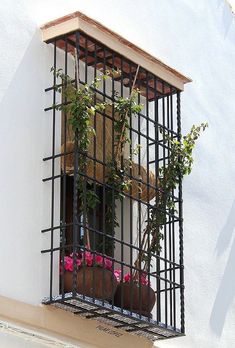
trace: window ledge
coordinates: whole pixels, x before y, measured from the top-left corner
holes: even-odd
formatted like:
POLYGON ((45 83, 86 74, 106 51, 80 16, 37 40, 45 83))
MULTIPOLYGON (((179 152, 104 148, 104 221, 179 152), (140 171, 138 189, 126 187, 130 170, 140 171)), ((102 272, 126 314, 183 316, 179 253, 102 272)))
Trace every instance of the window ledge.
POLYGON ((41 305, 37 306, 11 299, 6 297, 0 296, 0 321, 2 321, 27 328, 29 330, 51 337, 57 335, 62 339, 62 337, 66 337, 79 343, 98 348, 103 348, 107 347, 107 339, 111 348, 129 347, 142 348, 152 348, 152 342, 140 337, 131 335, 131 334, 119 329, 115 329, 110 326, 95 320, 90 321, 72 313, 67 312, 54 307, 41 305))

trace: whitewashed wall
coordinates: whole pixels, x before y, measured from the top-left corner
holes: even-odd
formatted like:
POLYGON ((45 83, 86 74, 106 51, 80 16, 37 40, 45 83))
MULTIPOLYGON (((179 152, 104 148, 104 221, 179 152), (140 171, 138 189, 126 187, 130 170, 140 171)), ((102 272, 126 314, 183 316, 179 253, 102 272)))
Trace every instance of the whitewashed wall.
POLYGON ((0 45, 0 108, 1 112, 0 137, 1 150, 0 193, 0 241, 0 294, 30 303, 39 304, 47 289, 45 266, 40 251, 45 241, 39 231, 46 225, 48 207, 45 200, 49 189, 40 181, 47 170, 41 159, 50 152, 49 126, 48 115, 42 111, 47 103, 44 88, 48 86, 51 49, 41 41, 39 25, 47 21, 77 10, 82 11, 192 78, 194 82, 186 87, 182 100, 183 129, 187 131, 192 124, 207 120, 211 126, 202 137, 195 153, 195 166, 192 174, 184 183, 186 302, 186 324, 187 336, 159 343, 157 347, 194 348, 226 348, 235 346, 235 238, 234 234, 235 220, 235 89, 235 21, 227 4, 222 0, 128 0, 110 1, 40 0, 0 0, 0 24, 1 28, 0 45))

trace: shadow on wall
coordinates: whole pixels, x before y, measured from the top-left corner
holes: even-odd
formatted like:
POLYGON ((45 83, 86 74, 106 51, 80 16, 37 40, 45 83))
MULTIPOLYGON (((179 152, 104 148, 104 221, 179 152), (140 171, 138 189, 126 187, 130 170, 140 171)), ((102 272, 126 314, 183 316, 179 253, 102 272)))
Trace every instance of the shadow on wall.
POLYGON ((233 238, 233 241, 228 259, 220 285, 217 292, 210 319, 210 325, 213 331, 217 336, 221 336, 223 330, 224 324, 226 318, 227 312, 235 296, 235 274, 234 270, 235 260, 235 239, 234 235, 235 225, 235 198, 234 200, 225 225, 222 229, 218 238, 216 248, 217 257, 220 257, 223 252, 228 248, 231 241, 233 238))

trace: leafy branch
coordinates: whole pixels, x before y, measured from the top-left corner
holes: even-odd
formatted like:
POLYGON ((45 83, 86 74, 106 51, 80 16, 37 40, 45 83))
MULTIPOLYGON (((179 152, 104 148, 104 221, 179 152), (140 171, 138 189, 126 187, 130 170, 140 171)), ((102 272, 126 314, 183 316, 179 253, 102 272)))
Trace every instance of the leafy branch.
MULTIPOLYGON (((142 106, 136 103, 138 92, 139 91, 133 90, 129 98, 117 97, 114 103, 114 113, 118 116, 114 120, 114 132, 115 130, 114 149, 115 157, 108 164, 108 169, 106 179, 107 184, 111 187, 106 189, 106 202, 107 206, 105 214, 105 231, 107 235, 113 237, 115 229, 119 224, 116 212, 117 204, 117 200, 122 201, 124 197, 123 193, 129 190, 131 183, 127 175, 128 170, 125 163, 121 159, 123 155, 123 150, 126 144, 130 143, 129 132, 130 127, 129 122, 131 116, 137 114, 142 110, 142 106)), ((108 237, 105 242, 106 253, 111 254, 114 247, 114 242, 112 238, 108 237)), ((131 165, 130 159, 127 165, 131 165)))
MULTIPOLYGON (((109 105, 107 102, 98 102, 94 103, 96 91, 99 87, 101 80, 106 80, 110 75, 118 73, 114 71, 107 72, 99 78, 97 78, 89 85, 81 86, 77 86, 71 78, 63 73, 62 69, 56 70, 52 68, 51 70, 57 78, 61 78, 62 84, 54 86, 56 90, 61 93, 63 91, 65 98, 69 102, 55 105, 56 110, 62 110, 69 113, 70 117, 67 122, 71 125, 74 136, 74 142, 75 146, 78 150, 78 166, 79 170, 77 184, 78 195, 80 204, 79 209, 84 219, 86 227, 87 225, 87 211, 95 208, 101 202, 94 190, 94 185, 91 181, 87 187, 86 168, 88 163, 87 154, 90 143, 91 136, 96 136, 96 132, 92 125, 91 118, 96 115, 96 112, 105 112, 105 108, 109 105)), ((98 247, 102 252, 105 248, 105 254, 111 254, 114 247, 114 242, 112 238, 115 232, 115 228, 119 226, 116 212, 117 200, 123 199, 123 192, 129 188, 130 182, 125 175, 125 168, 119 159, 122 155, 125 144, 131 142, 128 135, 129 127, 129 118, 141 111, 142 106, 136 102, 138 91, 132 90, 130 97, 126 98, 120 97, 115 93, 115 101, 113 102, 114 114, 118 116, 114 119, 114 127, 115 135, 114 144, 115 158, 110 161, 107 165, 106 182, 109 187, 105 190, 106 211, 105 212, 105 233, 108 234, 99 240, 98 247)), ((89 233, 86 241, 89 241, 89 233)))
MULTIPOLYGON (((78 150, 78 166, 79 170, 77 182, 77 187, 79 202, 80 202, 79 207, 80 213, 83 215, 85 226, 87 225, 87 210, 94 209, 99 202, 99 197, 94 191, 94 183, 87 187, 87 180, 84 175, 86 171, 87 161, 87 153, 91 136, 97 136, 91 122, 91 117, 95 115, 96 112, 104 111, 106 106, 105 103, 98 103, 94 104, 94 90, 99 86, 100 79, 96 79, 90 85, 86 85, 78 88, 69 76, 63 73, 62 69, 57 70, 51 69, 57 78, 60 78, 62 82, 62 86, 60 85, 55 86, 56 90, 61 93, 63 88, 65 99, 70 101, 69 102, 56 106, 57 109, 69 113, 70 117, 67 123, 71 125, 74 136, 74 142, 75 146, 78 150)), ((89 245, 89 234, 87 233, 86 243, 89 245)))
POLYGON ((142 261, 144 261, 144 270, 147 269, 151 261, 151 257, 149 254, 162 251, 160 243, 163 238, 163 234, 162 231, 167 221, 167 215, 171 216, 176 213, 175 204, 173 194, 174 191, 177 187, 184 176, 190 174, 192 169, 193 161, 192 155, 197 141, 201 133, 208 127, 208 123, 203 123, 198 126, 193 125, 189 133, 186 135, 177 139, 173 139, 164 129, 160 127, 160 131, 163 135, 163 138, 170 148, 170 153, 168 165, 160 168, 159 171, 159 193, 156 199, 156 203, 149 211, 149 217, 145 230, 144 229, 141 245, 141 250, 135 263, 138 268, 141 268, 142 261), (152 237, 149 245, 148 235, 152 237))

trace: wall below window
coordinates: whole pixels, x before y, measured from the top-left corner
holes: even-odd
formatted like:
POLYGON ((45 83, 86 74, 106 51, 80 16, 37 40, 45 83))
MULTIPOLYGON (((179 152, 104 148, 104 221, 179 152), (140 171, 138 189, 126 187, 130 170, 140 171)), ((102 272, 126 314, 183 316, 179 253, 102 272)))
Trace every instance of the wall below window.
POLYGON ((0 137, 1 150, 0 199, 0 219, 1 223, 0 238, 0 295, 37 305, 48 292, 48 273, 47 262, 40 252, 48 242, 47 237, 39 232, 48 222, 50 206, 49 184, 43 184, 41 180, 47 173, 48 167, 41 159, 51 151, 51 118, 43 110, 52 100, 43 92, 50 84, 51 76, 49 72, 52 60, 52 48, 42 42, 39 27, 43 23, 71 12, 79 10, 99 21, 193 79, 193 83, 187 85, 182 97, 182 113, 183 131, 187 131, 193 123, 209 121, 209 127, 200 139, 195 154, 195 163, 191 176, 184 181, 186 315, 186 336, 155 344, 160 348, 225 348, 235 346, 235 275, 234 271, 235 257, 235 238, 234 234, 235 220, 235 163, 234 159, 235 147, 234 87, 235 79, 235 29, 234 16, 224 0, 150 0, 146 3, 140 0, 111 2, 107 0, 80 2, 73 0, 42 0, 38 2, 27 0, 12 1, 2 0, 0 4, 1 19, 0 58, 1 69, 0 80, 0 108, 1 112, 0 137))
POLYGON ((18 342, 17 348, 24 348, 32 347, 26 342, 30 342, 33 348, 37 344, 41 346, 53 347, 80 348, 106 348, 109 341, 108 347, 117 348, 125 346, 132 348, 152 348, 152 343, 146 339, 136 336, 131 335, 121 330, 102 323, 95 320, 86 320, 86 319, 67 311, 61 310, 52 306, 36 306, 25 303, 0 296, 0 346, 9 348, 18 342))

